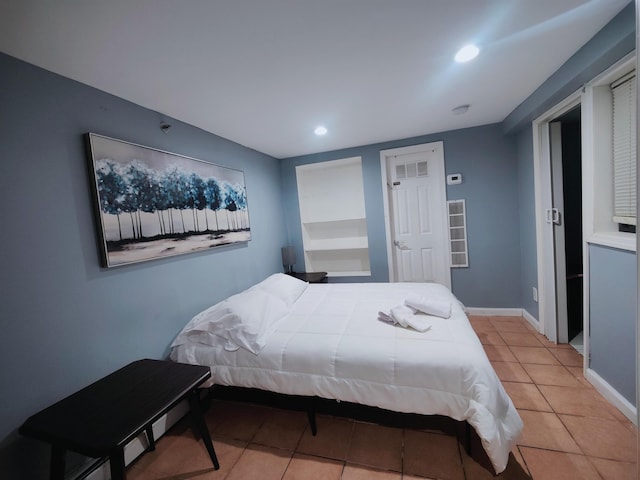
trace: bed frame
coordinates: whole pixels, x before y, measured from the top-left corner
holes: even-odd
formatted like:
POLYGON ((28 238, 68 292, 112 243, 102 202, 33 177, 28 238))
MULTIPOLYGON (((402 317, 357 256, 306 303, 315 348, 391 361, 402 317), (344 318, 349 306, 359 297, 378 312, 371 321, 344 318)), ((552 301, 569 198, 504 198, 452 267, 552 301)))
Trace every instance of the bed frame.
MULTIPOLYGON (((216 385, 212 385, 205 399, 208 408, 213 400, 224 400, 269 406, 269 407, 299 411, 304 411, 307 415, 310 429, 313 436, 317 435, 317 424, 316 417, 318 413, 328 415, 347 418, 395 427, 407 427, 419 429, 432 429, 439 430, 445 433, 455 434, 469 456, 472 456, 472 443, 473 429, 467 421, 458 421, 442 415, 426 415, 396 412, 389 410, 343 401, 326 399, 319 397, 289 395, 251 388, 216 385)), ((493 471, 489 461, 488 466, 489 470, 493 471)))

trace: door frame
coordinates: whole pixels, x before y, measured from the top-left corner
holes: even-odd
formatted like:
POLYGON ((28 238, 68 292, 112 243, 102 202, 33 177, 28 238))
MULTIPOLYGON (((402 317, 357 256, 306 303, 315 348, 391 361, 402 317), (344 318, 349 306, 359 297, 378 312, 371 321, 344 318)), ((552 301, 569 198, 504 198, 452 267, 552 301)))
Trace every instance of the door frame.
MULTIPOLYGON (((400 155, 420 153, 430 151, 437 150, 441 153, 436 160, 442 169, 443 175, 443 193, 442 204, 446 207, 447 203, 446 194, 446 184, 444 156, 444 145, 443 141, 437 141, 424 144, 415 145, 383 150, 380 151, 380 159, 385 227, 385 236, 387 251, 387 258, 389 281, 394 282, 398 281, 396 277, 395 258, 393 254, 392 231, 392 217, 390 205, 390 191, 392 187, 389 182, 388 166, 390 158, 400 155)), ((448 233, 445 244, 447 259, 445 273, 445 285, 451 290, 450 245, 448 233)), ((446 210, 442 210, 443 231, 448 232, 448 223, 446 215, 446 210)))
MULTIPOLYGON (((553 207, 552 200, 551 138, 550 123, 575 108, 582 105, 582 89, 568 97, 541 115, 532 122, 533 136, 533 154, 536 230, 537 269, 538 277, 538 322, 540 333, 544 334, 550 341, 557 343, 559 334, 558 319, 557 315, 555 266, 556 252, 553 231, 553 223, 548 224, 546 212, 553 207)), ((584 276, 583 305, 589 305, 588 274, 587 249, 585 248, 583 235, 583 266, 584 276)), ((588 308, 584 308, 583 324, 584 340, 584 359, 588 358, 589 351, 588 308)))

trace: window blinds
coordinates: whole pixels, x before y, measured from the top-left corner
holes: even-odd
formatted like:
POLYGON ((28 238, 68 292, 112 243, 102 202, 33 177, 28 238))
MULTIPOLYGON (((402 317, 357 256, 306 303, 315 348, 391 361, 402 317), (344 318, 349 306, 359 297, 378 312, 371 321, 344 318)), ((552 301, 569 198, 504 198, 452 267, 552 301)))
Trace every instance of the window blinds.
POLYGON ((636 92, 636 78, 635 73, 622 78, 611 85, 613 96, 613 143, 614 177, 614 221, 621 224, 636 225, 636 92))

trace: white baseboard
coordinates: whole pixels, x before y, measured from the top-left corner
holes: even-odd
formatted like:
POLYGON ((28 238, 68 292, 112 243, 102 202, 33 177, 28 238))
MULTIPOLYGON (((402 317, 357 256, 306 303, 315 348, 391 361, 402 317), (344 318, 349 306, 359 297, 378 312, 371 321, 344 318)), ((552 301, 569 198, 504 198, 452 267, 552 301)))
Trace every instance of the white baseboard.
POLYGON ((474 307, 465 307, 466 313, 471 315, 488 316, 522 316, 523 312, 523 308, 496 308, 474 307))
POLYGON ((637 408, 633 405, 592 369, 588 368, 586 371, 585 377, 594 387, 594 388, 619 410, 633 423, 637 426, 637 408))
POLYGON ((541 332, 539 320, 537 319, 529 313, 526 309, 522 309, 522 316, 534 327, 537 332, 541 332))

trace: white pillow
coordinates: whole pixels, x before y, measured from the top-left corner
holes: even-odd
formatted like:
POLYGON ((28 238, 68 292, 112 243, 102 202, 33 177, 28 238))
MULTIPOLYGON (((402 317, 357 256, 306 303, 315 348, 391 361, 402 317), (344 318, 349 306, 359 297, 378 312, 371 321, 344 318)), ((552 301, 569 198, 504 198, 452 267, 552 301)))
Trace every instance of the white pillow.
POLYGON ((260 289, 250 289, 234 295, 219 303, 201 312, 191 320, 172 344, 174 346, 184 343, 188 339, 213 346, 221 346, 231 351, 241 347, 257 355, 264 347, 269 336, 275 329, 280 320, 287 314, 289 310, 286 304, 280 299, 260 289))
POLYGON ((308 283, 289 275, 282 273, 277 273, 271 275, 261 282, 253 286, 250 290, 258 289, 263 290, 280 299, 290 308, 306 289, 308 287, 308 283))

